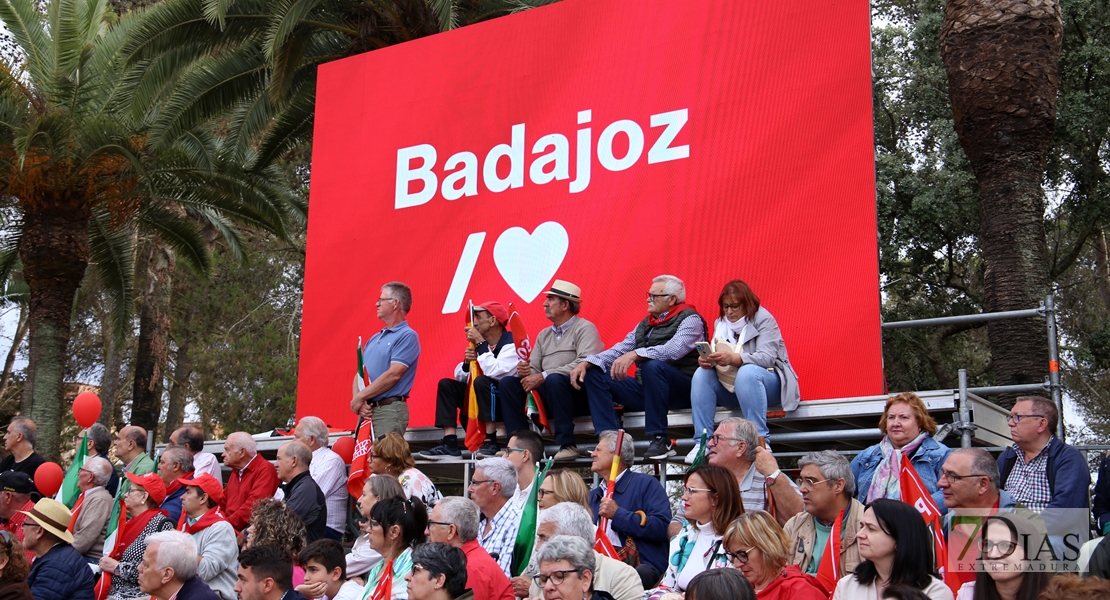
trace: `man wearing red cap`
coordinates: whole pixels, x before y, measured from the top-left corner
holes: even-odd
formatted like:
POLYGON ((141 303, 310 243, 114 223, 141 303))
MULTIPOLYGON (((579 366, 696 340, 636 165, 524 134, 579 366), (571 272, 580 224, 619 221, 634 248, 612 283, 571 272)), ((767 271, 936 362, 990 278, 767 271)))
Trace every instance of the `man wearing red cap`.
POLYGON ((234 589, 237 576, 237 558, 239 552, 235 530, 220 511, 218 504, 223 496, 223 490, 219 482, 209 474, 204 473, 192 479, 182 478, 178 480, 187 490, 181 498, 182 514, 178 529, 193 536, 198 548, 197 552, 200 557, 196 575, 213 590, 219 592, 223 598, 235 598, 234 589))
POLYGON ((495 383, 507 375, 515 373, 518 360, 512 334, 505 329, 510 314, 499 302, 486 302, 473 307, 473 325, 466 329, 466 338, 473 346, 466 349, 463 361, 455 368, 454 379, 447 378, 440 380, 437 393, 436 426, 444 428, 444 436, 440 446, 418 453, 420 457, 431 460, 457 460, 462 457, 457 441, 457 423, 465 430, 468 419, 468 400, 467 389, 472 361, 476 361, 482 373, 474 379, 474 388, 478 406, 478 420, 486 423, 485 441, 476 453, 475 457, 493 457, 500 449, 495 433, 495 420, 501 413, 493 402, 495 383))

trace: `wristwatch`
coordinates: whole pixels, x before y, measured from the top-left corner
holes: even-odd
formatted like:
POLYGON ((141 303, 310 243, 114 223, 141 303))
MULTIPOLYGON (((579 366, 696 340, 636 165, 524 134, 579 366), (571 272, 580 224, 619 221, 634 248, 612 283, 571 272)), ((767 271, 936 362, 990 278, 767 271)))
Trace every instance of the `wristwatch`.
POLYGON ((766 480, 772 485, 776 484, 777 479, 782 473, 780 469, 776 469, 771 475, 766 476, 766 480))

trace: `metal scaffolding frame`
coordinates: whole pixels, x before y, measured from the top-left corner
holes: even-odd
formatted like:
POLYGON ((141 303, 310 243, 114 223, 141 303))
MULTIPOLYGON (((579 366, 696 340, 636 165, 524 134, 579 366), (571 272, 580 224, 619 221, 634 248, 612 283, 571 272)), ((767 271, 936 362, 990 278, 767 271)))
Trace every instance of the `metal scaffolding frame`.
POLYGON ((885 323, 881 326, 883 330, 888 330, 986 322, 1037 317, 1045 319, 1047 332, 1049 357, 1048 374, 1043 384, 1008 385, 968 388, 967 369, 959 369, 959 422, 955 425, 961 436, 961 447, 970 447, 975 426, 971 421, 968 403, 968 394, 987 395, 1005 393, 1050 393, 1060 417, 1057 423, 1057 437, 1064 440, 1064 430, 1061 389, 1058 365, 1058 355, 1056 309, 1053 294, 1048 294, 1038 308, 1032 309, 975 314, 885 323))

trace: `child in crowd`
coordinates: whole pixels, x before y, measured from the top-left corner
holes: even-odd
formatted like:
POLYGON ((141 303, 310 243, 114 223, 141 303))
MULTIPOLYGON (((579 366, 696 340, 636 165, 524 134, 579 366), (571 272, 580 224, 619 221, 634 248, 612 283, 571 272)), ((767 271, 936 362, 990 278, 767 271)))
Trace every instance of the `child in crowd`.
POLYGON ((309 599, 335 600, 357 600, 363 595, 363 588, 355 582, 346 580, 346 558, 342 546, 337 540, 323 539, 309 544, 299 555, 299 563, 304 570, 304 583, 295 589, 309 599))

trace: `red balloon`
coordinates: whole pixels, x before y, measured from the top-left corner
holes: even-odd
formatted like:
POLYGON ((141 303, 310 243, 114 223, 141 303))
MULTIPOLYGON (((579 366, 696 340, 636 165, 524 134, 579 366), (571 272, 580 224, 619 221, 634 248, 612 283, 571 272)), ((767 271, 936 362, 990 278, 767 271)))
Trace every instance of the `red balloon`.
POLYGON ((91 392, 83 392, 74 399, 72 409, 75 419, 80 426, 84 428, 91 427, 97 420, 101 412, 102 407, 101 402, 98 396, 91 392))
POLYGON ((337 440, 332 446, 332 450, 338 454, 343 459, 345 464, 350 464, 352 460, 355 447, 355 441, 353 437, 344 437, 337 440))
POLYGON ((46 497, 51 497, 55 495, 60 488, 64 478, 64 474, 61 468, 57 463, 51 462, 46 462, 38 467, 33 478, 35 484, 40 493, 46 497))

